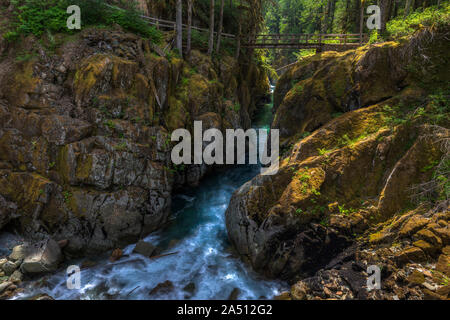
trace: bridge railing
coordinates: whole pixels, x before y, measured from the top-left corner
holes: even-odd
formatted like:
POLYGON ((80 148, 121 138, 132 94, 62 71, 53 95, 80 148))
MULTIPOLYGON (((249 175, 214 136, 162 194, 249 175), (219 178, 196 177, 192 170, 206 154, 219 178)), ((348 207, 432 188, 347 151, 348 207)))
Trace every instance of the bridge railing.
POLYGON ((326 44, 343 45, 358 45, 367 42, 368 38, 367 34, 359 35, 361 34, 261 34, 256 36, 256 38, 248 39, 245 45, 250 47, 254 46, 259 47, 271 46, 276 47, 303 45, 312 47, 326 44))
MULTIPOLYGON (((140 17, 148 23, 148 24, 156 26, 157 29, 167 29, 176 30, 176 22, 174 21, 159 18, 142 15, 140 17)), ((210 33, 208 28, 202 28, 194 26, 191 26, 191 29, 196 30, 202 32, 206 32, 210 33)), ((224 38, 229 38, 233 39, 237 37, 233 34, 223 33, 220 35, 224 38)), ((125 10, 116 6, 109 5, 107 4, 108 7, 118 10, 123 11, 125 10)), ((188 26, 186 24, 182 24, 183 29, 187 29, 188 26)), ((217 35, 217 31, 213 34, 217 35)))

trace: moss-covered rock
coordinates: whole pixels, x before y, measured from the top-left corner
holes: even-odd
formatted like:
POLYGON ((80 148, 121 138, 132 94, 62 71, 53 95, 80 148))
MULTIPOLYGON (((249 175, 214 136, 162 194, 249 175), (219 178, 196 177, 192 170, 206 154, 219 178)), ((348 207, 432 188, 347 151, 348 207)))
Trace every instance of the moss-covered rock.
MULTIPOLYGON (((308 58, 298 63, 279 80, 276 96, 278 106, 272 128, 280 130, 282 153, 279 171, 273 176, 258 176, 235 192, 225 215, 229 238, 240 254, 246 257, 255 269, 269 276, 290 279, 310 275, 321 268, 368 229, 377 225, 367 236, 368 243, 375 245, 391 244, 395 241, 408 241, 408 245, 392 259, 404 265, 409 260, 419 262, 427 261, 440 252, 442 245, 437 238, 443 239, 437 232, 429 233, 421 230, 426 226, 432 227, 430 218, 423 215, 429 209, 418 205, 418 195, 425 186, 435 185, 433 169, 445 160, 446 148, 443 142, 449 139, 449 128, 431 125, 427 116, 419 116, 416 111, 427 97, 427 93, 418 83, 413 81, 407 65, 413 61, 409 44, 391 42, 342 53, 326 53, 308 58)), ((427 42, 427 48, 436 46, 427 42)))

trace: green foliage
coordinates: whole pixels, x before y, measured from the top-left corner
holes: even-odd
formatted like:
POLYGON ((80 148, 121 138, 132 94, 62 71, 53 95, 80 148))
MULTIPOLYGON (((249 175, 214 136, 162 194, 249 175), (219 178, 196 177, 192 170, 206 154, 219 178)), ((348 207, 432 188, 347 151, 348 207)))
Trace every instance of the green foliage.
POLYGON ((339 205, 338 207, 340 214, 345 215, 349 215, 356 212, 358 210, 356 210, 352 208, 345 208, 345 205, 339 205))
POLYGON ((302 95, 304 90, 304 86, 299 83, 297 83, 294 87, 294 91, 296 95, 302 95))
POLYGON ((59 32, 67 30, 66 23, 68 15, 67 15, 66 10, 68 6, 68 2, 65 1, 49 0, 44 1, 40 0, 27 0, 23 1, 17 0, 13 0, 12 2, 16 8, 17 28, 15 32, 25 34, 33 34, 40 37, 45 30, 49 30, 55 32, 59 32))
POLYGON ((114 146, 114 149, 117 151, 123 151, 127 150, 127 144, 126 142, 122 142, 114 146))
POLYGON ((422 105, 408 105, 410 106, 400 105, 391 107, 387 105, 383 107, 384 117, 384 121, 387 126, 392 127, 399 125, 415 122, 422 123, 428 123, 436 125, 448 126, 448 120, 450 116, 450 89, 446 88, 447 89, 437 88, 434 93, 428 96, 428 101, 422 105))
POLYGON ((72 196, 72 193, 69 191, 65 191, 63 192, 64 202, 67 203, 70 201, 70 200, 72 196))
POLYGON ((373 30, 370 34, 369 40, 369 44, 373 44, 379 42, 383 42, 384 40, 380 34, 379 34, 378 30, 373 30))
POLYGON ((108 120, 104 122, 104 125, 110 129, 113 130, 115 129, 115 125, 114 121, 110 120, 108 120))
POLYGON ((22 54, 18 54, 20 55, 16 56, 15 61, 20 63, 21 62, 26 62, 31 60, 37 55, 33 53, 24 53, 22 54))
POLYGON ((301 60, 305 58, 316 54, 316 49, 302 49, 297 52, 295 52, 293 53, 297 60, 301 60))
POLYGON ((317 149, 317 150, 321 156, 324 155, 325 155, 331 152, 333 150, 328 150, 324 148, 321 148, 317 149))
POLYGON ((93 26, 110 26, 114 24, 118 24, 127 30, 141 35, 152 40, 157 43, 161 42, 162 36, 161 32, 149 25, 143 20, 133 4, 129 4, 125 11, 106 6, 106 0, 12 0, 15 8, 15 30, 7 32, 4 37, 9 40, 16 40, 20 34, 32 34, 39 37, 45 32, 61 32, 72 33, 75 31, 67 29, 67 20, 69 16, 66 11, 69 5, 77 5, 80 7, 82 16, 82 27, 93 26))
POLYGON ((450 22, 450 4, 448 0, 439 7, 434 6, 423 9, 421 8, 407 16, 406 19, 402 16, 396 18, 388 22, 387 26, 387 30, 390 36, 395 38, 404 36, 409 35, 415 32, 418 28, 435 26, 444 25, 448 25, 450 22))
POLYGON ((437 183, 438 200, 448 200, 450 197, 450 160, 447 155, 447 157, 442 159, 442 163, 439 164, 439 169, 434 172, 433 177, 433 178, 437 183))
POLYGON ((13 42, 17 40, 20 36, 20 33, 16 31, 9 31, 3 34, 3 38, 8 42, 13 42))

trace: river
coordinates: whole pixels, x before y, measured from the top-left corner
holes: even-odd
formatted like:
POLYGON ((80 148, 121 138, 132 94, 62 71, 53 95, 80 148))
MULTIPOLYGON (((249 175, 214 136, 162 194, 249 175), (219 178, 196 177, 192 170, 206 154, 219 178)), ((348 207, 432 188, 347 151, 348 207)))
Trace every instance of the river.
MULTIPOLYGON (((150 235, 145 240, 163 249, 162 254, 177 252, 176 254, 155 259, 150 259, 132 252, 135 245, 130 245, 124 249, 124 257, 116 262, 109 262, 107 255, 97 257, 95 266, 81 270, 81 288, 70 290, 66 286, 67 277, 65 269, 36 282, 27 283, 25 292, 16 298, 25 298, 40 293, 45 293, 56 299, 228 299, 231 295, 239 299, 270 299, 288 288, 287 283, 265 279, 251 270, 250 266, 244 263, 236 254, 228 241, 225 224, 225 212, 234 191, 259 173, 259 166, 244 165, 222 170, 204 178, 199 187, 184 191, 174 196, 171 221, 168 227, 150 235), (165 283, 167 288, 149 294, 160 283, 165 283)), ((271 105, 266 105, 254 122, 254 128, 269 128, 271 117, 271 105)), ((76 260, 73 264, 82 263, 76 260)))

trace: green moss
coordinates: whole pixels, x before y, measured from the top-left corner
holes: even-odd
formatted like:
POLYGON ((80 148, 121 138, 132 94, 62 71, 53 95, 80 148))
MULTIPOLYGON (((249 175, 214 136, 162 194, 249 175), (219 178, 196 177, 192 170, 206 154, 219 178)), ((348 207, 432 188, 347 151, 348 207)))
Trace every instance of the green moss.
POLYGON ((76 177, 78 180, 85 181, 90 177, 93 164, 93 159, 91 155, 83 155, 78 158, 76 172, 76 177))

